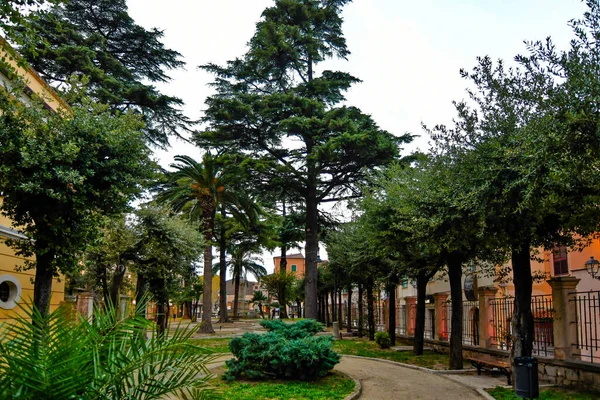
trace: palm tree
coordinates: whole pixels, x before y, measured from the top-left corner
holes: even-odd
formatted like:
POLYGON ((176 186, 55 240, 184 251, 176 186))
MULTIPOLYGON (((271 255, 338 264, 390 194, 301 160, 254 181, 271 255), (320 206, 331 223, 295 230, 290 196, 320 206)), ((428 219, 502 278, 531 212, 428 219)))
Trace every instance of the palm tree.
POLYGON ((265 319, 263 308, 263 303, 269 302, 268 301, 268 299, 262 291, 254 291, 253 297, 249 300, 254 304, 258 304, 260 313, 262 319, 265 319))
MULTIPOLYGON (((230 247, 229 251, 230 257, 229 261, 226 262, 234 281, 234 295, 233 314, 235 319, 237 317, 239 296, 239 289, 242 278, 246 282, 248 272, 250 273, 258 279, 266 275, 267 271, 259 262, 263 262, 260 258, 252 255, 253 250, 255 250, 253 245, 246 243, 241 243, 230 247)), ((219 263, 212 267, 215 270, 221 267, 219 263)))
POLYGON ((201 164, 188 156, 179 155, 174 158, 175 162, 169 166, 176 171, 167 174, 168 182, 164 191, 159 195, 159 199, 168 203, 178 212, 183 211, 188 213, 190 219, 200 221, 205 241, 204 256, 204 283, 201 333, 214 333, 211 320, 212 306, 212 281, 213 277, 212 264, 212 250, 216 210, 220 204, 228 204, 230 213, 242 219, 243 210, 249 207, 243 207, 240 197, 232 188, 234 182, 229 181, 222 164, 209 153, 205 153, 201 164))

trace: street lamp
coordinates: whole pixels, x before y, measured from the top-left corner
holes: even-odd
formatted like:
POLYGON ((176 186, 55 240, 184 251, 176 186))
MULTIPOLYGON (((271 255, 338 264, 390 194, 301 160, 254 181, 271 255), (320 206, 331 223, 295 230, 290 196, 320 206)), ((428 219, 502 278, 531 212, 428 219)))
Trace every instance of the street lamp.
POLYGON ((593 278, 598 279, 600 280, 600 261, 596 260, 592 255, 589 260, 585 262, 585 267, 587 271, 593 278))

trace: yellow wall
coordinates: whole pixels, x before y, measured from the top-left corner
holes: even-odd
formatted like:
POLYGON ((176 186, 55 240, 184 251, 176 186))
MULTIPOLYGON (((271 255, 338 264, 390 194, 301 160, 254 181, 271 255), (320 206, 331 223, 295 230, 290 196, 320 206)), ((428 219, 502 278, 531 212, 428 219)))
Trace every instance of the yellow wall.
MULTIPOLYGON (((34 277, 34 270, 17 272, 15 267, 24 265, 24 258, 16 256, 13 250, 6 246, 2 237, 0 237, 0 276, 6 275, 10 275, 17 279, 21 287, 21 298, 18 304, 23 305, 32 303, 33 295, 33 285, 32 281, 34 277)), ((64 299, 64 279, 54 279, 53 282, 51 304, 50 306, 52 310, 59 306, 64 299)), ((0 323, 12 318, 17 314, 22 314, 23 312, 18 306, 10 310, 0 308, 0 323)))

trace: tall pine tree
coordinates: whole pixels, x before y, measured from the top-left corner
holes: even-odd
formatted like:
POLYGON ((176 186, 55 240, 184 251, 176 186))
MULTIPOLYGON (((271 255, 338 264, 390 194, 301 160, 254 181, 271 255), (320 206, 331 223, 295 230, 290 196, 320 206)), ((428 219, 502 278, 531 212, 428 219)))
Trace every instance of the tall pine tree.
POLYGON ((264 11, 245 55, 223 66, 211 64, 202 67, 216 75, 214 86, 218 92, 208 99, 205 121, 210 128, 197 137, 199 145, 215 147, 232 147, 263 160, 277 164, 279 173, 288 183, 287 187, 303 199, 306 209, 306 252, 305 317, 317 319, 317 288, 318 210, 319 204, 351 198, 360 194, 359 187, 370 170, 397 158, 399 154, 399 145, 410 141, 410 135, 398 137, 380 129, 372 119, 355 107, 338 105, 344 100, 344 92, 360 80, 347 73, 327 70, 318 73, 316 67, 326 59, 335 57, 346 58, 349 54, 342 32, 341 10, 350 0, 276 0, 274 5, 264 11))
POLYGON ((18 50, 46 81, 59 88, 68 86, 71 75, 86 75, 89 80, 89 94, 99 102, 108 104, 116 110, 134 110, 142 114, 146 125, 145 130, 146 138, 155 144, 163 146, 168 144, 168 136, 189 128, 190 120, 184 116, 180 109, 183 104, 181 99, 163 94, 151 84, 169 81, 167 70, 183 67, 184 63, 179 52, 165 48, 161 40, 163 32, 157 29, 147 30, 140 26, 129 16, 125 0, 71 0, 67 2, 59 2, 48 9, 39 9, 26 17, 27 26, 37 34, 33 35, 18 22, 3 25, 10 38, 19 44, 18 50))

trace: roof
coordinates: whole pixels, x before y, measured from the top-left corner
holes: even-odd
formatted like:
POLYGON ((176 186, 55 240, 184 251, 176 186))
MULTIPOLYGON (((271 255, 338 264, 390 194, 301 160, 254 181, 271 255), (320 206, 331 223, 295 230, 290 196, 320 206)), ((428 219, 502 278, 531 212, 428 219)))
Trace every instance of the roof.
MULTIPOLYGON (((304 257, 302 254, 298 253, 296 254, 287 254, 286 257, 288 259, 292 258, 293 259, 304 259, 304 257)), ((280 256, 275 256, 274 259, 279 259, 282 257, 280 256)))

